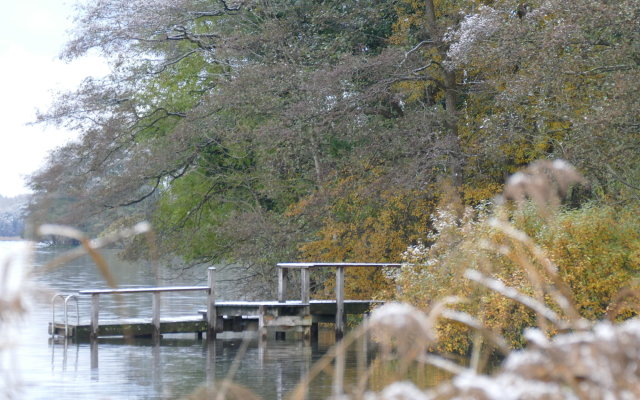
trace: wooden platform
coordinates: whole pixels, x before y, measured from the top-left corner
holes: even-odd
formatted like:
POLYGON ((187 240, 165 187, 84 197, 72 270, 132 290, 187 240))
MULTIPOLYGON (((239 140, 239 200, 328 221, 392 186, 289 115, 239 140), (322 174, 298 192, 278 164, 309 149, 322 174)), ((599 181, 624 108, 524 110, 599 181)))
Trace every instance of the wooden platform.
MULTIPOLYGON (((152 336, 154 332, 154 326, 151 318, 136 318, 132 319, 124 319, 115 321, 105 320, 100 321, 98 329, 98 337, 122 336, 123 337, 139 337, 152 336)), ((170 318, 162 318, 160 321, 160 334, 177 333, 192 333, 207 332, 207 321, 200 315, 194 316, 189 316, 170 318)), ((82 341, 90 339, 91 331, 91 324, 88 322, 79 324, 73 323, 69 323, 66 336, 82 341)), ((54 324, 49 323, 49 334, 53 334, 57 336, 65 336, 65 323, 57 322, 54 324)))
MULTIPOLYGON (((269 329, 279 332, 284 332, 294 330, 306 335, 311 333, 306 331, 316 323, 335 322, 337 306, 335 300, 312 300, 307 304, 297 301, 280 302, 276 301, 224 301, 215 303, 216 315, 216 333, 229 332, 256 331, 269 329)), ((152 336, 154 332, 154 326, 152 318, 137 318, 114 321, 110 320, 101 320, 98 329, 98 337, 109 337, 113 336, 132 337, 152 336)), ((207 309, 198 310, 199 315, 160 319, 160 334, 179 333, 202 333, 207 331, 207 309)), ((49 333, 57 336, 66 336, 82 341, 91 339, 91 323, 68 323, 66 335, 64 323, 57 322, 49 325, 49 333)), ((363 314, 369 311, 372 306, 382 302, 366 300, 345 300, 344 304, 345 314, 363 314)))
MULTIPOLYGON (((321 322, 335 322, 337 307, 337 300, 312 300, 307 303, 295 300, 290 300, 285 302, 273 301, 220 301, 215 303, 216 313, 219 316, 259 316, 262 314, 278 316, 293 315, 298 315, 301 313, 308 313, 312 318, 312 322, 316 323, 321 322)), ((383 301, 367 300, 344 300, 344 314, 366 314, 373 306, 383 304, 383 301)), ((206 310, 198 310, 202 315, 206 316, 206 310)))
POLYGON ((331 322, 335 324, 336 339, 343 337, 346 318, 347 314, 366 314, 373 306, 383 302, 372 300, 344 300, 344 270, 349 267, 364 268, 399 268, 401 264, 371 263, 278 263, 278 301, 216 301, 215 290, 215 267, 208 267, 207 286, 145 287, 81 290, 74 294, 56 294, 52 300, 52 321, 49 325, 49 333, 53 336, 73 337, 80 340, 111 336, 152 336, 159 339, 164 333, 176 333, 193 332, 201 336, 205 331, 208 339, 215 339, 217 332, 258 330, 264 338, 269 330, 275 330, 276 334, 291 330, 302 333, 302 337, 306 339, 311 337, 318 323, 331 322), (152 296, 152 317, 145 319, 124 319, 116 321, 100 320, 100 296, 134 294, 146 293, 152 296), (163 292, 201 291, 206 292, 206 309, 198 311, 192 310, 194 316, 171 318, 160 318, 160 302, 163 292), (316 268, 336 268, 336 300, 309 300, 309 271, 316 268), (286 271, 295 270, 300 272, 301 291, 300 300, 285 300, 286 288, 286 271), (90 323, 80 324, 78 297, 91 296, 91 308, 90 323), (64 324, 56 320, 55 310, 56 300, 63 301, 64 324), (70 302, 75 303, 76 323, 70 322, 69 309, 70 302))

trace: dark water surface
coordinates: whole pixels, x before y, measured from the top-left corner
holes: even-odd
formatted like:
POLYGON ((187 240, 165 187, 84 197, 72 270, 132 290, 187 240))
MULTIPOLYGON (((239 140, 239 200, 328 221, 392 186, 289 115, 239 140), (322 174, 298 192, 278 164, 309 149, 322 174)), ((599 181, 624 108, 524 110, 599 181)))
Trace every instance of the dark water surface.
MULTIPOLYGON (((243 343, 243 338, 220 338, 210 345, 191 334, 165 335, 158 346, 149 340, 102 339, 93 348, 90 344, 50 340, 46 327, 51 318, 51 297, 58 292, 72 293, 82 289, 106 288, 105 284, 90 258, 84 257, 54 270, 43 272, 42 265, 60 254, 60 250, 38 248, 34 262, 35 275, 29 281, 38 285, 27 315, 14 333, 16 343, 7 350, 0 351, 0 375, 0 385, 11 385, 9 392, 17 399, 171 399, 186 396, 208 382, 219 381, 226 376, 243 343)), ((283 399, 291 392, 301 378, 332 344, 332 332, 321 332, 319 344, 307 345, 295 340, 276 341, 271 338, 262 344, 255 338, 249 339, 248 346, 233 380, 265 399, 283 399)), ((179 275, 164 268, 156 274, 150 265, 125 263, 118 260, 113 252, 106 251, 105 255, 120 287, 194 285, 206 285, 206 267, 179 275)), ((129 317, 151 317, 151 295, 124 295, 119 302, 110 296, 101 296, 101 319, 122 315, 129 317)), ((205 306, 205 292, 180 292, 162 297, 162 316, 194 314, 205 306)), ((226 282, 230 271, 218 270, 217 298, 221 300, 237 300, 241 294, 232 282, 226 282)), ((325 376, 315 381, 310 389, 309 399, 327 398, 331 391, 331 378, 325 376)), ((89 320, 90 296, 79 299, 81 321, 89 320)), ((18 247, 19 242, 0 242, 0 259, 18 247)), ((346 374, 355 369, 356 355, 348 353, 346 374)), ((70 319, 75 321, 75 307, 70 307, 70 319)), ((57 315, 62 316, 62 306, 58 302, 57 315)))

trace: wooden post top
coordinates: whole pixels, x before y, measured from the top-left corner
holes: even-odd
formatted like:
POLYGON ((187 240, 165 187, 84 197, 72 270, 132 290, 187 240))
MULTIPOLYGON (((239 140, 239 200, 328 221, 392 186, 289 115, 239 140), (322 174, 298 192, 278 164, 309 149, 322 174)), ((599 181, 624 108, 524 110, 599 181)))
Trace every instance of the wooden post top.
POLYGON ((380 263, 336 262, 295 262, 293 263, 279 263, 276 265, 280 268, 299 269, 319 268, 332 267, 372 267, 376 268, 387 267, 393 267, 397 268, 403 265, 399 263, 380 263))

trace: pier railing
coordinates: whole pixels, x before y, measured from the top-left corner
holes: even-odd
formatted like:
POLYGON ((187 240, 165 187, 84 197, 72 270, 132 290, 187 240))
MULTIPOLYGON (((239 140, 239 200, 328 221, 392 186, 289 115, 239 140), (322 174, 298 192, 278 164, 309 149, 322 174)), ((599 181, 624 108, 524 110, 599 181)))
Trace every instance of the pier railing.
MULTIPOLYGON (((75 296, 66 296, 65 301, 65 312, 64 333, 65 337, 80 330, 92 340, 101 335, 118 335, 131 336, 139 334, 150 334, 158 339, 161 333, 195 331, 199 336, 206 330, 208 340, 216 337, 216 333, 231 329, 243 329, 248 316, 257 317, 259 330, 265 335, 267 327, 277 327, 276 333, 281 333, 289 329, 303 329, 305 337, 309 334, 308 329, 317 329, 317 322, 329 322, 335 316, 335 333, 337 338, 342 337, 345 329, 345 316, 347 312, 359 314, 365 312, 375 300, 345 300, 345 269, 350 268, 399 268, 402 264, 390 263, 281 263, 277 264, 278 282, 278 301, 230 302, 215 302, 215 267, 208 268, 208 286, 147 287, 133 288, 80 290, 77 295, 91 296, 91 306, 90 325, 76 323, 76 328, 70 329, 66 310, 68 300, 75 296), (140 294, 148 293, 152 295, 152 315, 151 322, 138 320, 109 321, 100 324, 100 296, 109 295, 140 294), (188 318, 179 321, 164 319, 161 327, 160 312, 160 301, 162 292, 203 291, 207 292, 207 308, 198 312, 206 317, 194 321, 188 318), (335 301, 335 315, 332 307, 332 300, 310 300, 310 270, 318 268, 334 268, 336 272, 335 301), (287 302, 286 295, 287 278, 285 273, 289 270, 299 270, 301 274, 301 286, 300 301, 287 302), (369 304, 363 309, 363 303, 369 304)), ((52 336, 61 330, 61 326, 56 326, 54 312, 51 327, 52 336)))
POLYGON ((99 299, 101 295, 144 293, 152 293, 152 314, 153 336, 160 338, 160 294, 166 292, 195 291, 207 291, 207 338, 215 337, 216 323, 215 294, 215 268, 211 266, 208 270, 208 286, 188 286, 166 287, 155 287, 133 288, 82 290, 77 293, 80 295, 91 295, 91 331, 90 335, 92 339, 98 338, 99 326, 100 303, 99 299))
POLYGON ((278 302, 285 302, 286 290, 286 284, 285 271, 291 269, 296 270, 300 270, 301 276, 301 302, 308 305, 310 301, 310 287, 309 270, 317 268, 335 268, 336 272, 336 285, 335 289, 336 297, 336 316, 335 327, 336 337, 342 337, 344 332, 345 324, 344 301, 345 301, 344 292, 345 269, 354 267, 359 268, 382 268, 386 267, 399 268, 403 264, 393 263, 352 263, 341 262, 337 263, 278 263, 278 302))

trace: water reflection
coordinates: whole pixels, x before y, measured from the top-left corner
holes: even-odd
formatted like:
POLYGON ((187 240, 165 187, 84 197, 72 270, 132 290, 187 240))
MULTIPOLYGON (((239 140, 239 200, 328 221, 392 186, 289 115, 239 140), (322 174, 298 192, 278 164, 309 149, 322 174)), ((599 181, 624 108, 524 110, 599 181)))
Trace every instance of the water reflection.
MULTIPOLYGON (((12 371, 19 371, 22 383, 15 398, 26 399, 174 399, 189 395, 200 387, 216 385, 229 375, 235 359, 238 367, 233 376, 233 382, 242 385, 266 400, 284 399, 334 342, 333 330, 320 331, 318 341, 311 344, 289 338, 285 341, 266 340, 230 332, 209 343, 193 334, 166 335, 158 342, 151 339, 100 339, 94 342, 78 343, 62 339, 51 340, 47 330, 51 315, 51 297, 57 292, 74 293, 82 289, 98 289, 106 286, 89 258, 78 259, 61 268, 43 272, 41 266, 60 252, 41 248, 36 255, 36 271, 42 272, 34 277, 44 295, 34 298, 30 311, 20 327, 20 343, 15 350, 18 362, 12 371), (247 346, 245 353, 239 352, 244 342, 247 346)), ((112 252, 104 252, 113 273, 122 287, 151 286, 189 286, 206 284, 206 265, 173 279, 171 269, 160 270, 157 275, 150 265, 125 263, 118 260, 112 252)), ((119 316, 151 318, 151 295, 126 295, 119 300, 113 296, 101 296, 101 315, 106 319, 119 316)), ((205 307, 206 299, 205 292, 177 292, 162 296, 162 316, 187 315, 205 307)), ((353 386, 371 361, 370 350, 364 341, 340 355, 343 373, 345 387, 353 386)), ((232 275, 230 270, 218 269, 217 290, 219 300, 239 299, 232 275)), ((332 395, 333 373, 317 376, 308 389, 308 399, 323 399, 332 395)), ((81 322, 88 321, 90 313, 90 296, 78 298, 81 322)), ((8 244, 0 242, 0 259, 8 244)))
MULTIPOLYGON (((51 318, 51 298, 56 293, 74 293, 82 289, 102 288, 106 286, 89 258, 77 259, 61 268, 43 272, 41 266, 61 253, 55 250, 39 249, 36 253, 34 282, 39 285, 39 295, 34 298, 30 311, 20 327, 20 343, 15 350, 19 362, 15 370, 19 371, 22 384, 17 387, 17 398, 32 399, 68 399, 89 398, 112 399, 172 399, 188 395, 201 386, 218 382, 227 377, 243 341, 248 339, 246 352, 238 360, 239 365, 232 381, 246 387, 266 400, 285 398, 315 361, 322 356, 333 341, 333 334, 330 330, 326 336, 321 335, 320 343, 312 346, 296 340, 276 341, 272 339, 263 341, 256 337, 241 337, 225 334, 211 343, 198 339, 195 334, 167 335, 158 342, 148 339, 101 339, 95 342, 77 343, 59 337, 52 341, 46 328, 51 318)), ((112 252, 104 252, 105 256, 121 287, 130 287, 156 285, 206 285, 206 266, 172 279, 172 270, 162 270, 156 275, 150 265, 124 263, 117 259, 112 252)), ((111 296, 101 296, 101 315, 106 319, 120 316, 149 318, 151 314, 151 295, 126 295, 119 300, 111 296)), ((182 292, 162 295, 162 316, 171 316, 195 313, 205 305, 206 294, 199 292, 182 292)), ((237 289, 225 270, 219 271, 217 289, 220 299, 237 299, 237 289)), ((324 398, 330 394, 330 380, 320 379, 311 391, 310 398, 324 398)), ((89 321, 91 297, 79 296, 78 303, 81 322, 89 321)), ((0 242, 0 259, 10 246, 7 242, 0 242)), ((75 322, 75 304, 70 303, 69 319, 75 322)))
MULTIPOLYGON (((164 338, 158 343, 151 339, 101 339, 87 343, 74 343, 65 339, 51 341, 51 374, 78 379, 84 374, 83 368, 89 367, 90 389, 85 393, 90 394, 101 393, 102 382, 118 385, 124 389, 119 395, 126 393, 127 398, 135 398, 135 390, 146 388, 139 398, 172 398, 188 394, 203 385, 214 386, 229 376, 231 367, 235 360, 239 364, 231 379, 266 399, 283 399, 292 391, 303 376, 308 373, 311 366, 327 349, 330 344, 306 344, 302 341, 286 341, 264 340, 244 334, 245 338, 217 339, 210 342, 193 338, 164 338), (243 344, 247 348, 238 359, 243 344)), ((309 398, 325 398, 330 394, 331 388, 329 379, 312 387, 309 398)), ((327 331, 326 338, 332 338, 333 332, 327 331)))

